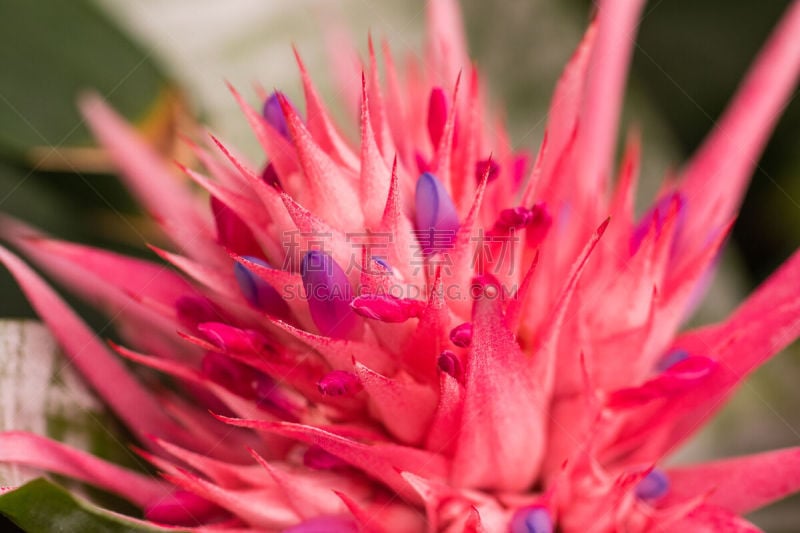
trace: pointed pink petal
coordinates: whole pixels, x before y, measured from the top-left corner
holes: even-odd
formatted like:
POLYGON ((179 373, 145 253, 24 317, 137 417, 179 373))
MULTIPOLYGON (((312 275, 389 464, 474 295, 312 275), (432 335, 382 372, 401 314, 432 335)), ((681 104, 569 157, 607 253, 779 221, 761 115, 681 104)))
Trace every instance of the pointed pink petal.
POLYGON ((545 446, 545 399, 531 373, 528 359, 505 324, 500 299, 500 288, 490 280, 483 279, 474 303, 473 318, 474 336, 466 366, 464 403, 461 427, 453 463, 453 483, 459 486, 474 488, 494 488, 504 490, 519 490, 530 485, 538 473, 545 446))
POLYGON ((418 500, 418 496, 399 475, 398 470, 405 470, 436 479, 442 479, 446 476, 447 464, 441 456, 413 448, 381 443, 367 444, 360 443, 315 427, 283 422, 270 422, 257 420, 234 419, 223 417, 218 417, 225 422, 240 427, 247 427, 281 435, 321 447, 328 452, 344 460, 387 485, 401 496, 413 502, 418 500))
POLYGON ((730 533, 764 533, 759 528, 743 519, 739 516, 726 510, 710 505, 702 505, 693 511, 684 519, 670 524, 671 529, 675 531, 690 531, 693 533, 717 533, 721 532, 730 533))
POLYGON ((0 432, 0 462, 31 467, 83 481, 117 494, 140 506, 144 506, 167 495, 169 491, 168 486, 159 480, 138 473, 100 459, 90 454, 67 446, 61 443, 30 433, 17 431, 0 432))
POLYGON ((281 104, 305 180, 303 185, 293 190, 294 195, 309 205, 331 224, 341 230, 363 228, 364 222, 361 209, 338 209, 339 206, 358 206, 358 196, 351 178, 347 175, 347 171, 341 167, 315 142, 301 118, 285 98, 279 95, 281 104))
POLYGON ((709 233, 734 215, 748 184, 748 178, 756 165, 758 157, 795 86, 800 72, 800 41, 796 38, 800 29, 800 3, 794 1, 787 9, 783 19, 763 49, 727 110, 701 148, 688 164, 684 172, 683 189, 690 201, 690 217, 685 235, 687 239, 695 238, 698 232, 709 233))
POLYGON ((293 48, 294 53, 301 76, 306 103, 306 110, 308 129, 316 141, 326 152, 334 155, 339 162, 353 170, 358 169, 358 157, 342 137, 336 128, 322 100, 316 90, 297 49, 293 48))
POLYGON ((298 170, 299 166, 291 143, 269 124, 260 113, 256 112, 232 86, 228 84, 229 89, 235 98, 268 158, 276 170, 279 177, 284 178, 291 175, 298 170))
POLYGON ((223 488, 186 471, 181 471, 177 474, 170 474, 163 476, 176 485, 217 504, 248 524, 265 528, 275 528, 284 529, 297 523, 299 518, 292 510, 288 508, 279 496, 274 494, 270 489, 252 489, 238 490, 223 488))
POLYGON ((454 0, 434 0, 427 3, 427 49, 426 62, 435 76, 434 83, 452 82, 461 70, 467 68, 470 63, 467 53, 466 41, 463 31, 464 27, 458 3, 454 0))
POLYGON ((607 0, 599 2, 597 17, 597 34, 586 71, 585 91, 580 116, 582 126, 577 143, 579 153, 578 174, 589 194, 593 191, 605 192, 603 185, 611 177, 613 156, 617 140, 617 127, 623 99, 628 66, 635 41, 635 33, 638 26, 639 15, 644 5, 644 0, 631 0, 623 2, 607 0))
POLYGON ((357 362, 355 366, 355 371, 369 397, 369 402, 372 407, 377 418, 382 421, 387 430, 402 442, 408 444, 419 444, 425 436, 434 413, 436 402, 436 392, 427 386, 415 382, 410 376, 399 374, 392 378, 388 378, 357 362), (414 416, 407 416, 412 412, 414 416))
POLYGON ((800 448, 796 447, 753 455, 670 469, 666 472, 670 481, 669 493, 660 504, 665 506, 700 493, 709 493, 706 502, 736 514, 745 514, 800 490, 800 448))
POLYGON ((380 204, 374 200, 388 196, 390 186, 391 174, 379 150, 371 122, 370 111, 370 102, 367 89, 366 82, 362 74, 361 134, 360 189, 360 200, 364 210, 366 227, 371 228, 377 227, 380 222, 383 213, 380 204))
POLYGON ((151 434, 164 434, 168 436, 182 434, 173 421, 166 416, 154 396, 133 378, 123 364, 108 351, 103 344, 86 325, 46 283, 18 258, 0 246, 0 260, 16 279, 34 309, 44 321, 69 356, 70 361, 81 373, 96 392, 125 423, 131 431, 140 436, 151 434))
POLYGON ((375 133, 377 145, 381 153, 386 161, 397 153, 390 130, 387 116, 387 112, 381 88, 380 77, 374 46, 371 34, 368 38, 369 69, 368 86, 371 97, 369 101, 369 111, 371 116, 372 128, 375 133))
POLYGON ((464 391, 456 378, 445 372, 440 372, 440 385, 439 400, 426 440, 425 446, 428 450, 449 455, 454 451, 460 429, 464 391))
POLYGON ((97 95, 92 93, 81 97, 80 108, 91 130, 121 170, 128 187, 157 220, 161 222, 173 242, 198 259, 213 261, 219 259, 219 252, 213 244, 212 232, 208 217, 202 215, 200 200, 193 197, 189 189, 181 185, 160 157, 140 138, 138 134, 97 95))

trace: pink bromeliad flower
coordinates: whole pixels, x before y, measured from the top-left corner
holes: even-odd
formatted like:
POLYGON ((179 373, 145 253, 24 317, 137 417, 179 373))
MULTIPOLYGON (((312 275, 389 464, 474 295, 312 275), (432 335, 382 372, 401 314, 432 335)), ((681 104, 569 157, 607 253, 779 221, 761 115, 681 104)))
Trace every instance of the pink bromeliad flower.
POLYGON ((685 332, 678 331, 703 291, 747 185, 749 175, 800 70, 800 3, 794 1, 725 114, 702 148, 662 190, 644 216, 634 219, 633 202, 639 163, 638 143, 630 141, 617 171, 612 161, 627 67, 643 0, 604 1, 554 91, 545 140, 533 161, 513 151, 499 119, 485 107, 482 80, 466 56, 459 15, 452 0, 431 0, 426 58, 398 71, 387 47, 383 49, 384 83, 372 47, 353 101, 360 102, 360 142, 352 143, 340 134, 298 57, 306 104, 303 114, 279 92, 265 95, 261 114, 234 92, 269 161, 258 173, 214 137, 207 147, 192 146, 205 171, 183 167, 184 181, 96 96, 80 102, 87 120, 137 196, 174 245, 174 251, 153 250, 173 268, 49 238, 17 221, 4 220, 2 235, 55 279, 112 314, 129 348, 105 343, 19 258, 0 248, 0 256, 84 378, 137 438, 137 449, 162 475, 158 478, 131 471, 40 436, 14 431, 0 435, 0 460, 70 476, 120 495, 138 505, 148 522, 206 531, 395 532, 756 531, 739 516, 800 489, 800 447, 704 464, 666 467, 663 460, 707 421, 750 373, 800 334, 800 254, 796 254, 724 322, 685 332), (131 372, 116 354, 168 376, 131 372))

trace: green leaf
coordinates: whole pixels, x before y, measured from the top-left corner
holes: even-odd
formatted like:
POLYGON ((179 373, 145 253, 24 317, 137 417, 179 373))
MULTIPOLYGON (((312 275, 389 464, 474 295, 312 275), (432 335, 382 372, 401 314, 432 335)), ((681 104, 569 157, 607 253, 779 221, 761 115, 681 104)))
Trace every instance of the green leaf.
POLYGON ((143 522, 101 509, 86 501, 71 494, 61 487, 39 477, 23 486, 0 496, 0 512, 25 531, 31 533, 68 532, 95 533, 123 533, 175 531, 144 524, 143 522))
POLYGON ((167 89, 168 82, 155 65, 150 53, 137 47, 88 0, 3 0, 0 5, 0 88, 0 150, 11 155, 27 154, 35 147, 70 147, 91 145, 91 140, 75 105, 75 99, 82 91, 97 90, 127 117, 137 122, 145 120, 154 109, 154 105, 167 89))

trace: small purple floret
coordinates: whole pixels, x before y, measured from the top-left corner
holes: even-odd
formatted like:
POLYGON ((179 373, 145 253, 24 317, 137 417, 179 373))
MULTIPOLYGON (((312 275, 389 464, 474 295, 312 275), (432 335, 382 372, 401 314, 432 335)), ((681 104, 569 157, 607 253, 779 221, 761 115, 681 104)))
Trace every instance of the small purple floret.
POLYGON ((454 246, 457 232, 459 228, 459 221, 457 212, 451 197, 437 177, 429 172, 425 172, 418 179, 415 195, 417 236, 424 255, 428 255, 450 249, 454 246))
POLYGON ((660 373, 666 371, 675 365, 683 361, 689 357, 689 353, 685 350, 680 348, 676 348, 666 353, 657 364, 657 369, 660 373))
POLYGON ((345 338, 357 326, 357 318, 350 306, 354 293, 352 286, 346 274, 328 253, 317 250, 313 250, 306 253, 301 263, 301 273, 311 316, 314 322, 322 334, 330 337, 345 338))
POLYGON ((263 108, 263 116, 270 125, 284 137, 288 139, 290 136, 287 123, 281 107, 279 94, 283 97, 282 93, 275 91, 265 100, 263 108))
MULTIPOLYGON (((282 318, 288 317, 290 312, 287 302, 283 299, 278 291, 253 272, 244 264, 238 261, 234 264, 234 274, 242 294, 251 305, 270 315, 282 318)), ((266 268, 272 268, 267 262, 259 258, 250 256, 241 256, 246 260, 266 268)))
POLYGON ((666 494, 669 489, 670 484, 667 475, 660 469, 654 468, 637 484, 634 490, 636 497, 642 500, 649 501, 657 500, 666 494))
POLYGON ((510 533, 553 533, 553 523, 550 513, 545 507, 537 505, 521 508, 513 516, 510 526, 510 533))

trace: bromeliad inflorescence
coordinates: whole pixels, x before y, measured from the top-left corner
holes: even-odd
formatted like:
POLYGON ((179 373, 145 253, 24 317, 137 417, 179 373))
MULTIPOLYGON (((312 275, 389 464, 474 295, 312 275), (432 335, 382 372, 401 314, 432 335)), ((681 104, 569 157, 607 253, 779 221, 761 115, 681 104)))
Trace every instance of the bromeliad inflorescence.
POLYGON ((80 102, 87 121, 137 197, 159 223, 177 251, 153 250, 174 268, 50 238, 10 218, 1 226, 4 238, 60 282, 110 312, 129 348, 103 343, 26 264, 3 248, 0 256, 83 376, 138 440, 139 452, 164 479, 129 471, 40 436, 18 432, 0 434, 0 460, 28 465, 83 480, 129 499, 154 523, 211 531, 475 531, 533 533, 588 531, 751 531, 740 515, 800 489, 800 450, 795 448, 706 464, 666 467, 663 459, 709 418, 748 374, 800 334, 800 255, 795 255, 724 322, 679 333, 715 263, 755 162, 800 69, 800 3, 794 2, 709 140, 637 221, 632 213, 640 150, 634 138, 614 173, 613 154, 625 77, 642 0, 604 2, 555 88, 545 138, 534 160, 513 149, 499 120, 485 105, 481 78, 466 56, 457 9, 451 0, 430 0, 427 55, 399 71, 387 47, 377 55, 371 45, 360 88, 360 143, 342 137, 297 56, 306 101, 303 114, 281 93, 265 94, 262 114, 233 92, 267 156, 265 167, 257 172, 213 136, 206 147, 191 145, 205 170, 181 167, 194 186, 186 184, 95 95, 80 102), (112 350, 128 360, 164 373, 169 382, 131 373, 112 350), (383 55, 385 81, 378 75, 378 55, 383 55))

